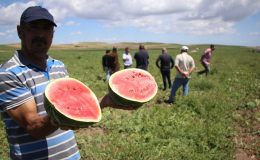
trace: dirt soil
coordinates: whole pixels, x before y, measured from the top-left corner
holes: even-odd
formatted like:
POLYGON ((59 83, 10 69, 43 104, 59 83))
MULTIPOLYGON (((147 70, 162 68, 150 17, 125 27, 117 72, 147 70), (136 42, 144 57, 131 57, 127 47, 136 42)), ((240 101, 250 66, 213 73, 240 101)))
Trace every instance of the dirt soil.
POLYGON ((257 108, 249 109, 240 109, 237 111, 236 122, 236 135, 234 138, 234 140, 236 148, 235 156, 234 160, 260 160, 260 107, 258 106, 257 108))

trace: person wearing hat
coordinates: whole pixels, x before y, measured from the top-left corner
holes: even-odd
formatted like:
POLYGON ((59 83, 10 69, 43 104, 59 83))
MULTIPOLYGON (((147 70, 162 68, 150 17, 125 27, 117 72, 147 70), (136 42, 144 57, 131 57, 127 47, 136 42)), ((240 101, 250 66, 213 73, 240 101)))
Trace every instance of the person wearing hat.
POLYGON ((190 49, 186 46, 182 46, 181 49, 181 53, 176 56, 175 61, 176 75, 172 86, 170 95, 168 100, 166 100, 163 102, 171 104, 175 102, 175 99, 176 93, 179 88, 179 87, 183 86, 183 94, 184 96, 188 95, 188 89, 189 91, 188 84, 191 77, 191 73, 192 73, 195 67, 195 63, 193 58, 188 54, 188 49, 190 49))
POLYGON ((212 44, 211 43, 210 47, 205 50, 201 57, 200 61, 202 65, 204 68, 205 69, 198 72, 196 73, 199 75, 203 74, 204 74, 204 72, 207 77, 210 71, 210 62, 212 55, 212 54, 215 49, 214 45, 212 44))
MULTIPOLYGON (((52 15, 48 11, 48 10, 39 6, 34 6, 26 9, 22 14, 20 19, 20 23, 17 27, 18 35, 21 41, 21 49, 16 51, 11 59, 8 60, 0 65, 0 91, 1 95, 0 102, 0 111, 2 115, 1 117, 5 125, 10 151, 10 159, 22 159, 26 160, 31 159, 80 159, 80 155, 75 138, 74 132, 69 129, 76 129, 65 126, 60 126, 53 121, 47 114, 44 107, 44 91, 46 86, 51 80, 68 76, 68 73, 63 62, 52 58, 48 55, 48 51, 52 43, 54 28, 57 26, 52 15)), ((118 106, 112 102, 108 95, 106 95, 100 99, 100 105, 102 108, 108 106, 116 108, 120 108, 122 106, 118 106)), ((134 107, 127 109, 135 109, 134 107)))
POLYGON ((173 58, 172 58, 170 54, 169 55, 166 48, 162 48, 162 54, 159 55, 156 61, 156 65, 160 70, 162 76, 163 82, 163 90, 166 90, 167 89, 167 85, 166 80, 167 78, 168 83, 168 87, 171 88, 171 69, 173 68, 174 64, 173 58))

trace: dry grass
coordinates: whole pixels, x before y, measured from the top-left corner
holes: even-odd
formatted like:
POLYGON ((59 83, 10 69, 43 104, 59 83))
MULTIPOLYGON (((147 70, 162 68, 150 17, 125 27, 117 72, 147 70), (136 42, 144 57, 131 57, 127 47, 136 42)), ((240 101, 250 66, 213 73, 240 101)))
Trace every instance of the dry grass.
MULTIPOLYGON (((115 46, 116 47, 120 49, 125 49, 123 48, 128 47, 131 49, 138 49, 139 45, 140 44, 144 44, 147 49, 159 49, 164 47, 167 48, 179 48, 180 45, 176 44, 167 43, 163 43, 145 42, 138 43, 130 42, 113 43, 99 42, 80 42, 82 43, 66 44, 53 44, 51 47, 51 49, 56 50, 61 50, 82 49, 110 49, 115 46)), ((9 44, 8 46, 15 48, 20 48, 20 44, 9 44)))

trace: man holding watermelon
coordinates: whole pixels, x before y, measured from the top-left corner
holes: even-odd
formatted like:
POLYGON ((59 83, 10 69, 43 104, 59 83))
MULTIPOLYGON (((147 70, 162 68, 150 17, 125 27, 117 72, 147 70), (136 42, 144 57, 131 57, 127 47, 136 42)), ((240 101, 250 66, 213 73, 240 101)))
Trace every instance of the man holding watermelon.
MULTIPOLYGON (((0 101, 0 110, 5 126, 8 141, 10 148, 10 159, 80 159, 80 155, 73 131, 64 129, 69 127, 56 125, 47 114, 44 107, 44 90, 50 80, 69 76, 63 62, 53 59, 48 55, 48 51, 52 43, 54 32, 54 27, 57 27, 53 17, 48 11, 48 10, 39 6, 34 6, 26 9, 22 14, 20 19, 20 23, 17 27, 17 31, 18 35, 21 40, 21 49, 16 51, 11 59, 0 65, 0 92, 1 96, 0 101)), ((111 106, 115 106, 107 95, 100 99, 100 107, 111 106)))

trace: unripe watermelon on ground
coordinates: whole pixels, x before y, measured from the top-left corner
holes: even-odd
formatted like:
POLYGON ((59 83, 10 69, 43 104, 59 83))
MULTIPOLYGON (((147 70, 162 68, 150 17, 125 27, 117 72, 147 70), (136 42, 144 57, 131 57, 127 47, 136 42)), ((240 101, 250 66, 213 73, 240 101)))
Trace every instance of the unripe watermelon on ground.
POLYGON ((157 84, 153 76, 147 71, 141 69, 133 68, 129 68, 131 69, 126 69, 116 72, 112 74, 109 80, 109 95, 113 101, 119 105, 124 106, 140 107, 141 106, 145 103, 149 101, 157 94, 158 88, 157 84))
POLYGON ((60 125, 64 126, 81 127, 86 127, 92 124, 101 120, 101 111, 100 107, 99 102, 95 94, 84 84, 78 80, 71 78, 60 78, 51 81, 47 86, 45 90, 45 108, 48 114, 54 121, 60 125))

